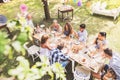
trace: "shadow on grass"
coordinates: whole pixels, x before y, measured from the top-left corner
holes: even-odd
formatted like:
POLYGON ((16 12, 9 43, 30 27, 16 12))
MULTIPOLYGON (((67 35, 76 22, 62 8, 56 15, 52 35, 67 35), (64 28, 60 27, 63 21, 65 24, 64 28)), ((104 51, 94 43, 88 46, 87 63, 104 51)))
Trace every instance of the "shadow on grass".
POLYGON ((113 17, 102 15, 96 14, 91 15, 96 18, 98 18, 106 20, 115 21, 113 17))

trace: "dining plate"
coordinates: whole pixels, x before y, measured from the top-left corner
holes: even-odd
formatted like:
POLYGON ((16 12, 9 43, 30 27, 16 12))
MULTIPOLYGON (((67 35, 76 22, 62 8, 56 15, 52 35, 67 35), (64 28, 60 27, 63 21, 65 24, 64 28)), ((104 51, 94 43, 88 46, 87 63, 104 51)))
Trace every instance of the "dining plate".
POLYGON ((81 43, 78 41, 76 41, 75 44, 78 45, 81 43))

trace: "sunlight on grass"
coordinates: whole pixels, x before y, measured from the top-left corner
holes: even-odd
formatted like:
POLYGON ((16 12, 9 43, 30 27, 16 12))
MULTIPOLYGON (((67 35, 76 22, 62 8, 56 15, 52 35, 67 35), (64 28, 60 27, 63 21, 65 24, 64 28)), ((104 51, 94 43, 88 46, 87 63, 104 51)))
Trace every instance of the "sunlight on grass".
POLYGON ((119 28, 120 23, 116 25, 118 25, 119 26, 114 26, 114 30, 113 28, 108 36, 109 43, 110 47, 116 51, 120 52, 120 48, 119 50, 120 46, 120 41, 119 43, 120 39, 120 26, 119 28))
MULTIPOLYGON (((113 21, 113 19, 111 18, 99 15, 92 15, 90 14, 90 10, 88 6, 87 8, 85 4, 86 0, 83 0, 83 6, 78 7, 77 4, 78 3, 70 2, 66 3, 69 4, 72 6, 73 6, 74 10, 74 18, 71 22, 73 26, 74 29, 78 31, 79 27, 79 26, 81 23, 85 23, 87 26, 87 28, 89 35, 93 35, 96 34, 101 31, 105 31, 107 32, 109 36, 108 36, 110 40, 110 45, 115 47, 115 49, 118 48, 118 47, 120 44, 116 44, 119 42, 116 43, 116 41, 120 40, 118 36, 117 35, 118 32, 116 30, 119 30, 118 27, 116 26, 120 26, 115 24, 117 24, 118 21, 119 23, 120 18, 116 19, 118 20, 113 21), (115 25, 117 28, 115 30, 114 28, 115 25), (115 40, 112 40, 113 39, 115 40), (113 41, 115 42, 112 42, 113 41)), ((14 19, 16 16, 18 12, 20 12, 19 8, 20 4, 21 4, 25 3, 28 7, 28 11, 32 14, 33 18, 33 22, 36 24, 44 24, 48 27, 52 22, 52 20, 51 21, 45 22, 47 21, 43 21, 44 17, 44 12, 43 5, 41 1, 42 0, 33 1, 35 0, 29 1, 31 0, 12 0, 11 2, 3 4, 1 4, 0 8, 1 14, 3 14, 9 19, 14 19)), ((50 0, 49 3, 49 7, 51 15, 51 18, 54 19, 55 19, 59 20, 57 21, 61 24, 62 28, 65 24, 65 22, 60 21, 62 20, 57 19, 57 10, 57 6, 58 8, 61 4, 62 5, 60 1, 58 0, 50 0)), ((102 2, 107 2, 107 7, 108 9, 115 8, 120 6, 120 0, 109 0, 103 1, 105 0, 99 0, 102 2)), ((97 0, 92 0, 94 1, 90 1, 93 3, 99 1, 97 0)), ((118 51, 120 51, 119 49, 118 51)))

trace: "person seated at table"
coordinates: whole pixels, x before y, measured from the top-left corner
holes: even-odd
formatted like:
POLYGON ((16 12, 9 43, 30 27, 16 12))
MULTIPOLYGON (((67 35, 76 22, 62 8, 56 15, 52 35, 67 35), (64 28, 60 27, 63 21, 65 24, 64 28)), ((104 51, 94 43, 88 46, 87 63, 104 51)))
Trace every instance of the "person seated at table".
MULTIPOLYGON (((109 68, 111 68, 115 71, 116 75, 116 79, 114 80, 120 80, 120 64, 119 66, 120 59, 120 55, 117 54, 119 53, 114 53, 111 49, 107 48, 106 47, 103 51, 103 54, 105 58, 109 59, 109 64, 105 64, 102 71, 104 71, 106 73, 109 68)), ((104 73, 103 75, 100 76, 103 77, 104 73)))
POLYGON ((41 37, 40 48, 40 54, 44 55, 48 57, 49 57, 49 52, 51 49, 50 45, 49 44, 49 40, 48 42, 49 36, 46 34, 45 34, 41 37))
POLYGON ((104 67, 104 70, 107 71, 107 69, 111 68, 115 71, 117 78, 116 76, 116 80, 120 80, 120 64, 119 66, 120 59, 120 55, 119 54, 114 52, 110 49, 109 48, 105 48, 103 51, 104 56, 108 59, 109 59, 109 64, 107 66, 107 63, 104 67))
POLYGON ((51 50, 50 53, 51 57, 50 60, 51 64, 58 62, 63 66, 61 67, 67 67, 65 66, 69 63, 68 59, 68 56, 66 55, 68 52, 68 51, 65 53, 62 52, 62 50, 64 47, 64 43, 62 42, 58 44, 56 49, 51 50))
POLYGON ((80 27, 79 31, 78 31, 76 36, 79 40, 81 42, 86 42, 87 41, 87 37, 88 35, 86 28, 85 30, 86 26, 85 24, 81 24, 80 27))
POLYGON ((74 31, 70 23, 67 22, 64 27, 63 34, 67 36, 66 37, 70 38, 70 37, 74 35, 74 31))
POLYGON ((103 76, 103 80, 115 80, 116 78, 116 74, 112 68, 111 68, 109 69, 108 69, 106 74, 103 76))
POLYGON ((100 80, 116 80, 116 75, 115 71, 111 68, 109 68, 106 73, 105 73, 101 75, 99 73, 95 73, 91 74, 94 75, 92 76, 100 80))
POLYGON ((58 32, 62 32, 62 26, 61 28, 60 24, 58 24, 57 20, 53 20, 53 21, 52 25, 49 26, 50 30, 57 31, 58 32))
POLYGON ((42 30, 38 24, 37 25, 34 29, 34 34, 41 33, 42 31, 42 30))
POLYGON ((107 32, 99 32, 98 36, 95 40, 94 42, 96 49, 101 50, 105 49, 107 46, 106 33, 107 32))

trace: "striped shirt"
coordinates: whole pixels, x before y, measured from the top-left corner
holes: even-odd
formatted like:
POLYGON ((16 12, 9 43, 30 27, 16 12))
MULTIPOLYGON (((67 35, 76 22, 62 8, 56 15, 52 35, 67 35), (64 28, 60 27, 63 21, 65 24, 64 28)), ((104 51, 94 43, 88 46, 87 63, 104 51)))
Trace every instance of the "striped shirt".
POLYGON ((51 57, 50 60, 51 64, 56 63, 54 62, 67 61, 68 60, 68 56, 65 56, 62 52, 62 51, 56 48, 56 49, 51 50, 50 53, 51 57))

